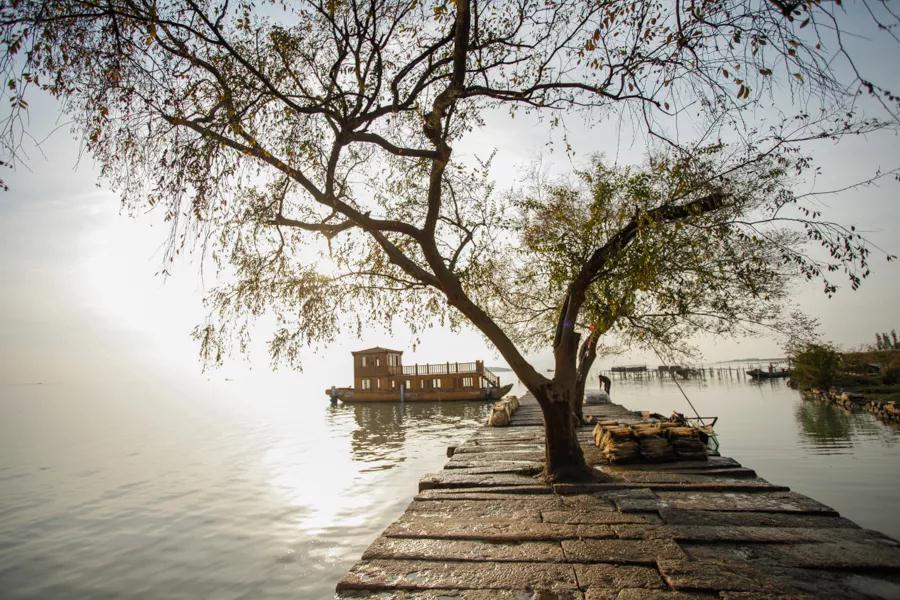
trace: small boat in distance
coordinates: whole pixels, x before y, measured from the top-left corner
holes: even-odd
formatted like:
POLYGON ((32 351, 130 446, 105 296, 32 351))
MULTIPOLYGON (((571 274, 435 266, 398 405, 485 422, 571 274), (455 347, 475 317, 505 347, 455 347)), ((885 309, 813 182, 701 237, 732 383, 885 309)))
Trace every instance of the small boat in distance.
POLYGON ((333 403, 340 399, 343 403, 356 402, 400 401, 405 402, 432 401, 497 401, 511 390, 512 384, 501 386, 499 376, 485 367, 483 361, 404 365, 402 363, 402 351, 374 347, 364 350, 352 352, 354 368, 354 387, 333 387, 325 390, 333 403))
POLYGON ((747 374, 753 379, 757 380, 768 379, 785 378, 791 376, 791 371, 785 368, 779 369, 772 369, 766 370, 755 368, 747 371, 747 374))

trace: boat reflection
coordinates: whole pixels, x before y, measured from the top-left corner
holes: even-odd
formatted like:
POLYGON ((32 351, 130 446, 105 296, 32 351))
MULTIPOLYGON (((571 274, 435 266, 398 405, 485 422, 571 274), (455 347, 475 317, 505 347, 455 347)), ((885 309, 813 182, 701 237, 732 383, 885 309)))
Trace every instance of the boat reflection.
POLYGON ((390 469, 406 460, 405 446, 407 441, 407 434, 414 431, 417 442, 430 439, 446 439, 448 430, 460 428, 469 431, 472 423, 481 423, 486 417, 490 405, 482 402, 417 402, 413 403, 369 402, 370 403, 341 404, 330 407, 333 416, 338 419, 351 414, 356 426, 350 434, 351 455, 354 460, 372 464, 364 471, 370 471, 390 469))

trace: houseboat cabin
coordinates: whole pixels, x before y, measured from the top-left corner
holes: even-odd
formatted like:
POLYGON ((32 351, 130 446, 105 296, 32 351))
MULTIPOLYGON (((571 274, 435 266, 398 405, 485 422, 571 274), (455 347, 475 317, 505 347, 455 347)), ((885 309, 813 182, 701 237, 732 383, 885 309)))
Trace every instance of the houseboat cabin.
POLYGON ((511 384, 501 387, 499 377, 484 366, 482 361, 464 363, 452 362, 432 364, 402 365, 402 351, 375 347, 369 349, 353 352, 354 379, 352 388, 332 388, 326 391, 333 401, 340 399, 345 402, 360 401, 436 401, 459 400, 495 400, 506 394, 512 388, 511 384))

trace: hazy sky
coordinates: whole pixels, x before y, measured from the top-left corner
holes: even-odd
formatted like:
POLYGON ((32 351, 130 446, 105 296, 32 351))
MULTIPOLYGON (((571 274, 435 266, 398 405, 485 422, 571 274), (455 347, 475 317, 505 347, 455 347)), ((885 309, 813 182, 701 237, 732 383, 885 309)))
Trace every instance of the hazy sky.
MULTIPOLYGON (((156 377, 198 377, 197 349, 188 332, 203 319, 202 296, 211 283, 201 280, 197 263, 185 260, 177 265, 174 276, 166 280, 156 274, 161 266, 165 229, 154 212, 134 218, 120 214, 118 197, 97 182, 97 171, 88 156, 78 161, 78 147, 65 125, 30 153, 29 166, 4 175, 11 190, 0 195, 0 383, 126 380, 156 377)), ((875 332, 900 326, 900 270, 876 255, 872 275, 856 293, 842 288, 834 298, 826 299, 819 283, 796 285, 795 296, 807 313, 822 319, 824 336, 846 347, 871 342, 875 332)), ((502 123, 492 116, 486 129, 456 149, 460 152, 497 148, 497 176, 502 188, 515 182, 523 166, 539 158, 559 173, 572 167, 561 153, 547 154, 547 132, 526 119, 502 123)), ((900 184, 888 181, 883 186, 851 191, 822 201, 826 214, 839 221, 856 224, 874 242, 889 252, 900 253, 900 205, 897 201, 900 184)), ((838 147, 824 143, 815 152, 825 172, 817 184, 821 189, 863 178, 879 166, 890 168, 900 163, 900 139, 890 134, 846 141, 838 147)), ((376 330, 359 339, 346 335, 324 356, 310 355, 302 380, 310 385, 348 384, 351 379, 350 350, 377 344, 409 349, 413 340, 399 327, 391 338, 376 330)), ((474 331, 454 333, 433 329, 423 335, 418 350, 405 354, 405 362, 485 359, 490 365, 503 363, 474 331)), ((698 339, 707 361, 753 356, 779 356, 781 341, 774 336, 741 340, 698 339)), ((572 133, 581 161, 593 152, 603 152, 626 161, 640 155, 636 147, 616 149, 614 130, 581 128, 572 133)), ((248 358, 232 357, 225 369, 208 375, 215 378, 265 376, 270 368, 261 345, 248 358)), ((31 103, 31 131, 38 140, 65 121, 52 99, 34 97, 31 103)), ((658 362, 640 352, 600 362, 658 362)), ((896 60, 879 67, 897 77, 896 60)), ((550 364, 549 352, 536 357, 543 369, 550 364)))

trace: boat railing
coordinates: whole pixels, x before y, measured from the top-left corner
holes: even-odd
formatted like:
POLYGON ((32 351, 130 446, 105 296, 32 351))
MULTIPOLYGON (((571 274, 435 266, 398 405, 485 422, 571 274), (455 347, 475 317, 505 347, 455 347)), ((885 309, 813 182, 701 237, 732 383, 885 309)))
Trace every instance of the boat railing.
POLYGON ((478 363, 474 362, 460 363, 451 363, 446 363, 424 364, 404 365, 401 367, 389 367, 390 374, 415 375, 435 375, 454 374, 479 373, 478 363))
POLYGON ((500 386, 500 377, 485 367, 481 361, 462 363, 457 362, 451 363, 415 364, 411 365, 393 366, 388 367, 389 374, 394 375, 438 375, 469 374, 478 375, 484 378, 487 383, 494 387, 500 386))

